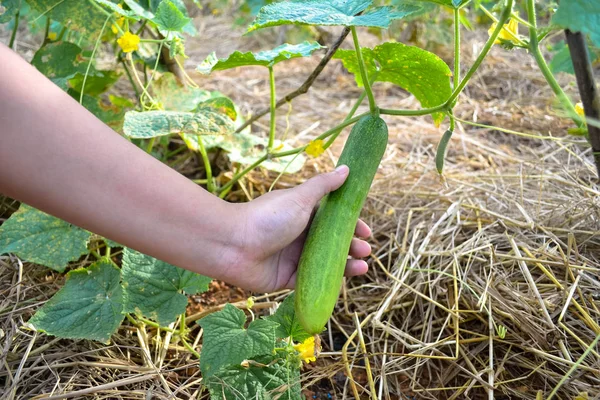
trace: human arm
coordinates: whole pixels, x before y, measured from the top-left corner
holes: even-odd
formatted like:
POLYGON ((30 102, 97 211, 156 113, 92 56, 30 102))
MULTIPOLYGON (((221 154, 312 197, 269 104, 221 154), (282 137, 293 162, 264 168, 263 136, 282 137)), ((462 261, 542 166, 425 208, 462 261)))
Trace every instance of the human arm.
MULTIPOLYGON (((150 156, 116 133, 7 47, 0 45, 0 192, 74 224, 169 263, 250 289, 266 291, 293 285, 294 257, 302 244, 301 235, 308 223, 311 211, 323 195, 341 185, 347 176, 347 170, 318 176, 294 189, 273 192, 259 201, 242 204, 230 204, 212 195, 172 169, 150 156)), ((370 249, 365 242, 355 240, 350 253, 356 257, 365 257, 370 249)), ((349 263, 351 274, 364 272, 367 268, 363 260, 349 263)), ((365 236, 370 233, 365 224, 358 224, 358 235, 365 236)))

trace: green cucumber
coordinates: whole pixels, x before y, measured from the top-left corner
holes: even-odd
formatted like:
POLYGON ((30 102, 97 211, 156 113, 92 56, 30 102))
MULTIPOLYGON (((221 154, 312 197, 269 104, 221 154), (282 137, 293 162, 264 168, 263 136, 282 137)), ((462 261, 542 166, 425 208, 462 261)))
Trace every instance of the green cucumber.
POLYGON ((298 265, 295 301, 295 312, 303 328, 310 334, 320 333, 331 316, 339 295, 350 246, 358 219, 373 180, 386 148, 388 139, 388 131, 386 123, 379 116, 367 115, 359 120, 350 133, 337 165, 348 165, 349 175, 343 186, 323 198, 311 224, 298 265))

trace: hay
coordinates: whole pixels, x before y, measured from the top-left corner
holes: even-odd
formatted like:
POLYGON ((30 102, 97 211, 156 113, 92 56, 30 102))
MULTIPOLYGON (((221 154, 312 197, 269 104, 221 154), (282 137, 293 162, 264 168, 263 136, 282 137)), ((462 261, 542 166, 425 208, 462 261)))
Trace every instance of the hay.
MULTIPOLYGON (((525 137, 460 122, 450 144, 443 179, 436 174, 433 158, 442 130, 434 127, 429 118, 389 118, 390 145, 362 216, 373 227, 371 266, 367 276, 346 280, 336 311, 323 338, 323 352, 316 364, 306 366, 302 380, 308 398, 333 398, 424 399, 536 399, 540 390, 546 400, 556 388, 556 399, 572 399, 586 392, 591 399, 600 397, 600 348, 591 345, 600 333, 599 191, 588 146, 581 140, 563 135, 568 122, 552 114, 552 94, 525 53, 496 50, 474 78, 455 113, 461 120, 502 127, 534 135, 525 137)), ((16 257, 0 257, 0 379, 1 398, 90 398, 131 399, 204 398, 197 361, 167 333, 124 325, 108 345, 85 341, 60 340, 34 333, 23 326, 33 312, 61 286, 62 277, 43 268, 22 263, 16 257)), ((339 122, 360 92, 338 63, 332 63, 308 93, 294 101, 291 112, 279 110, 278 133, 302 144, 339 122)), ((262 69, 249 68, 196 79, 203 88, 220 90, 233 98, 245 112, 262 108, 267 102, 267 75, 262 69)), ((294 60, 277 70, 279 94, 295 88, 316 64, 316 60, 294 60)), ((241 182, 243 189, 230 193, 230 199, 242 201, 266 192, 277 175, 257 170, 241 182)), ((311 161, 300 175, 281 177, 277 187, 284 189, 332 166, 343 143, 340 139, 326 156, 311 161)), ((392 85, 378 84, 375 89, 382 107, 419 107, 415 99, 392 85)), ((286 294, 282 292, 257 298, 257 313, 264 313, 286 294)), ((218 307, 199 295, 190 302, 210 305, 188 317, 190 323, 218 307)), ((218 39, 223 32, 201 27, 202 44, 218 39)), ((476 54, 482 38, 467 35, 465 48, 476 54)), ((257 135, 266 133, 265 120, 253 125, 257 135)), ((198 63, 205 53, 198 49, 187 65, 198 63)), ((202 342, 198 327, 191 334, 196 347, 202 342)), ((473 56, 465 50, 465 63, 473 56)))

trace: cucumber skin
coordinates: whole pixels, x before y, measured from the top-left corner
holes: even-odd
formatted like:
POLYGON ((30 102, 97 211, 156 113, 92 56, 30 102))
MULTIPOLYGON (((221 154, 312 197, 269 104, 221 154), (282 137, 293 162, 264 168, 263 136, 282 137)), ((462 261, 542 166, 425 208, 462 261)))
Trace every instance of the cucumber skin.
POLYGON ((341 187, 323 198, 311 224, 298 265, 295 301, 295 313, 304 329, 311 334, 317 334, 322 331, 332 313, 338 298, 342 282, 349 249, 360 213, 368 194, 372 182, 385 151, 388 140, 388 130, 385 121, 378 116, 368 115, 359 120, 350 133, 337 165, 348 165, 350 175, 341 187))

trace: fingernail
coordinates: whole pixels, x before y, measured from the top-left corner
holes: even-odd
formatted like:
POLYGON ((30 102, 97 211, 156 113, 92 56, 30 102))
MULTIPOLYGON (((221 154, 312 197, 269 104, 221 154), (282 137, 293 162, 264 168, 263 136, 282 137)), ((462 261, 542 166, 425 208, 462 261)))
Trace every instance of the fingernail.
POLYGON ((335 170, 335 172, 341 175, 346 175, 349 171, 349 167, 346 165, 340 165, 342 166, 338 166, 335 170))

